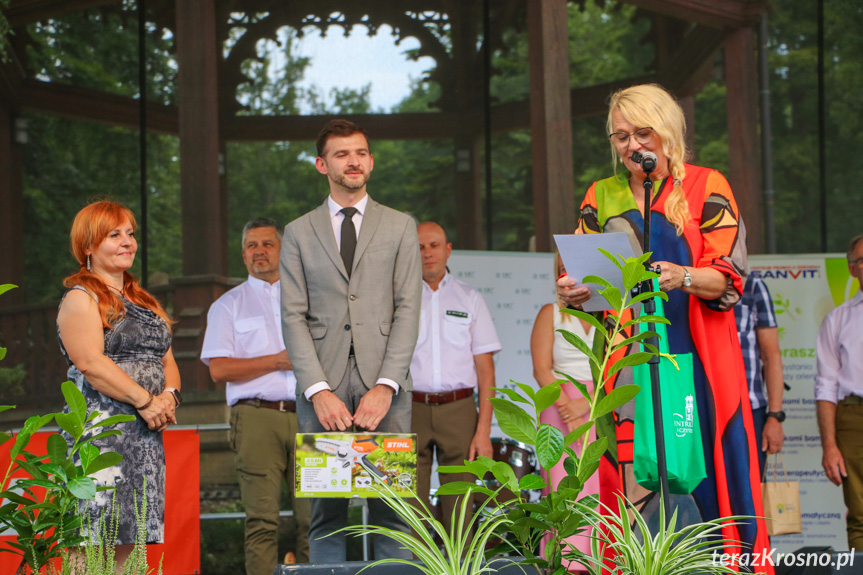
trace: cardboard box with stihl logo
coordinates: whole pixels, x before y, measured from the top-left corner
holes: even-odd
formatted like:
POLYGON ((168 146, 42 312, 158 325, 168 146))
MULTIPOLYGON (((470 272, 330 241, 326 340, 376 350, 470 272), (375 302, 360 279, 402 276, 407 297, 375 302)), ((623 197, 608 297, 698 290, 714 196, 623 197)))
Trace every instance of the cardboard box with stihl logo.
POLYGON ((402 497, 413 497, 411 490, 416 490, 416 434, 360 433, 340 433, 306 434, 297 434, 295 492, 298 497, 317 497, 362 498, 379 496, 373 485, 377 479, 387 483, 402 497))

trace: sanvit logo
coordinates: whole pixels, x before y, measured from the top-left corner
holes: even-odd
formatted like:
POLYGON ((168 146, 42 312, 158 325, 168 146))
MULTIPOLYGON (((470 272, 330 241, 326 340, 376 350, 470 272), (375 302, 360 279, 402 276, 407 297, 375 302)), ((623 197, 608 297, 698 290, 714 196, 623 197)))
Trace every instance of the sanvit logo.
POLYGON ((395 452, 400 451, 412 451, 413 447, 413 443, 412 439, 385 439, 383 442, 383 447, 385 451, 395 452))

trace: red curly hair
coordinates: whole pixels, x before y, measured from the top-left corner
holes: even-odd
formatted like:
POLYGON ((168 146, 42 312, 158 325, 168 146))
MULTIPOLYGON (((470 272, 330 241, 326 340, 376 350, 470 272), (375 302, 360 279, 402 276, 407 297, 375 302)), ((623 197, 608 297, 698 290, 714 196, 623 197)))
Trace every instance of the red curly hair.
MULTIPOLYGON (((125 307, 122 300, 109 289, 103 280, 86 268, 87 250, 93 251, 103 242, 110 232, 128 220, 134 230, 138 229, 134 215, 130 209, 118 203, 109 201, 98 201, 88 205, 78 212, 73 222, 70 237, 70 249, 81 267, 80 271, 65 278, 62 284, 66 287, 81 286, 97 298, 99 310, 104 328, 111 329, 113 324, 125 315, 125 307)), ((156 298, 143 289, 131 274, 124 270, 123 279, 123 289, 125 296, 129 301, 152 311, 165 320, 169 327, 172 322, 156 298)))

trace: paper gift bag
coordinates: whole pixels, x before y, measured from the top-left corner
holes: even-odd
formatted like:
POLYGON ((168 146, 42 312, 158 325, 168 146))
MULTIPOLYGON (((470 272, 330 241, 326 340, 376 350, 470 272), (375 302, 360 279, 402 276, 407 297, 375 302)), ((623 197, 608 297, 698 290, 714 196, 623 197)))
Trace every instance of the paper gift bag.
POLYGON ((783 459, 778 455, 772 458, 765 467, 765 473, 762 479, 762 494, 765 520, 768 536, 788 534, 801 533, 802 529, 799 490, 799 485, 797 481, 788 481, 783 459), (776 471, 781 461, 782 467, 782 473, 785 477, 784 481, 778 480, 776 471), (772 466, 772 482, 767 475, 767 469, 772 466))

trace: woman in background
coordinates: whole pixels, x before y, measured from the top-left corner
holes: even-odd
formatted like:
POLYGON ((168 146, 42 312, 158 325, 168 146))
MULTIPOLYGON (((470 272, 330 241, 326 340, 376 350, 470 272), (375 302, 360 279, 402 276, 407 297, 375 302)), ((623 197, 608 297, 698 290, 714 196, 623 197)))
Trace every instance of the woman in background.
POLYGON ((179 404, 180 376, 171 351, 172 338, 167 314, 155 298, 144 290, 129 273, 137 250, 135 217, 129 209, 117 203, 103 201, 88 205, 75 216, 71 232, 71 249, 81 269, 64 280, 67 291, 60 305, 57 321, 61 351, 70 365, 68 376, 84 394, 88 411, 98 411, 105 417, 121 414, 136 415, 135 420, 115 426, 123 435, 105 437, 92 442, 102 451, 115 451, 124 456, 120 464, 94 474, 97 485, 115 488, 97 493, 95 501, 79 501, 79 507, 86 530, 87 520, 94 529, 102 519, 107 526, 116 517, 118 521, 115 555, 118 567, 122 566, 136 542, 138 516, 146 489, 145 543, 156 543, 164 540, 164 501, 165 469, 162 431, 176 421, 175 409, 179 404))
MULTIPOLYGON (((592 347, 595 330, 594 326, 563 311, 567 306, 559 299, 554 303, 547 304, 540 309, 534 324, 531 337, 531 352, 534 377, 540 387, 544 387, 564 377, 554 372, 561 372, 586 385, 592 398, 593 382, 590 362, 586 355, 567 341, 558 330, 567 330, 584 340, 588 347, 592 347)), ((540 422, 556 426, 565 435, 588 421, 591 404, 572 383, 567 382, 561 386, 561 394, 555 404, 540 414, 540 422)), ((544 496, 557 489, 559 482, 567 475, 562 460, 550 470, 541 470, 541 474, 549 485, 542 491, 544 496)), ((582 534, 571 537, 565 540, 572 546, 587 554, 590 550, 589 530, 582 534)), ((599 478, 595 473, 585 482, 581 497, 599 494, 599 478)), ((566 272, 558 254, 555 259, 555 278, 566 272)), ((583 439, 569 445, 580 456, 583 439)), ((571 562, 568 567, 571 572, 579 572, 579 563, 571 562)), ((550 535, 542 540, 541 553, 544 554, 550 535)), ((590 433, 590 441, 595 440, 595 428, 590 433)))

